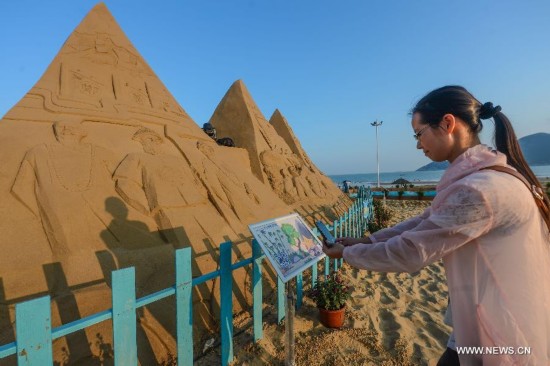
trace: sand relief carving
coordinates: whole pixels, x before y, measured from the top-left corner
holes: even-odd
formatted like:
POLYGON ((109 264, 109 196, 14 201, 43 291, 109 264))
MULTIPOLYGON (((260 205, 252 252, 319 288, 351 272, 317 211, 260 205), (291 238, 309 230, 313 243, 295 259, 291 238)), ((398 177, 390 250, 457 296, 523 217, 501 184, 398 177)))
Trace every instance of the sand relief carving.
POLYGON ((97 64, 104 64, 122 67, 132 70, 143 72, 151 74, 150 69, 144 64, 140 62, 140 57, 130 50, 116 44, 111 34, 103 33, 96 33, 92 34, 76 32, 75 30, 67 42, 67 46, 70 51, 64 54, 75 54, 82 58, 97 64))
POLYGON ((189 118, 186 113, 175 100, 135 51, 117 45, 110 34, 87 34, 75 32, 67 42, 65 52, 61 53, 58 66, 50 69, 46 72, 58 74, 59 82, 55 88, 44 88, 36 86, 29 94, 44 99, 44 109, 54 112, 62 110, 70 113, 80 113, 84 110, 96 111, 105 114, 129 117, 127 113, 138 113, 150 115, 154 119, 160 118, 163 125, 167 121, 176 122, 180 117, 189 118), (78 112, 72 109, 77 108, 78 112))
POLYGON ((208 192, 192 171, 187 162, 183 159, 163 152, 164 139, 154 131, 146 128, 141 128, 134 134, 133 139, 141 143, 144 153, 129 153, 119 165, 113 176, 116 183, 116 190, 126 203, 146 215, 153 217, 164 236, 176 247, 188 246, 197 242, 201 243, 206 238, 212 241, 219 239, 210 237, 205 230, 210 229, 216 215, 210 212, 211 207, 208 198, 208 192))
MULTIPOLYGON (((246 182, 242 182, 236 175, 224 166, 217 163, 215 155, 214 148, 203 142, 197 142, 197 149, 208 159, 209 163, 204 165, 208 174, 215 177, 213 180, 218 183, 217 186, 223 189, 224 195, 228 198, 226 202, 230 205, 237 216, 243 222, 248 222, 248 220, 254 217, 254 213, 244 209, 242 198, 246 198, 256 204, 260 204, 260 199, 250 188, 246 182)), ((207 180, 211 184, 211 180, 207 180)))
POLYGON ((309 170, 295 154, 289 154, 284 150, 280 148, 279 152, 267 150, 260 154, 260 160, 272 188, 286 204, 291 204, 300 200, 316 198, 322 198, 327 196, 327 188, 325 182, 320 182, 310 167, 309 170))
POLYGON ((79 125, 56 122, 52 127, 57 142, 35 146, 26 152, 10 192, 40 220, 54 255, 62 256, 73 252, 80 242, 97 237, 98 227, 104 230, 105 226, 96 213, 97 206, 102 204, 104 193, 101 189, 111 184, 111 174, 114 169, 112 157, 110 152, 96 145, 82 141, 87 135, 86 131, 79 125))

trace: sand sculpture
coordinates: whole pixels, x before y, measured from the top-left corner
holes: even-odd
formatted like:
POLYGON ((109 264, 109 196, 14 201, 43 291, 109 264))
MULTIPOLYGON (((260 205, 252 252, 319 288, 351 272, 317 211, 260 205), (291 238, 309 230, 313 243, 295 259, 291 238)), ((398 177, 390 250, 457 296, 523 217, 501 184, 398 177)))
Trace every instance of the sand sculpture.
POLYGON ((286 203, 296 208, 305 203, 310 204, 333 204, 342 198, 341 193, 331 180, 327 177, 312 163, 294 134, 284 116, 277 109, 269 121, 263 116, 243 82, 239 79, 229 89, 216 109, 210 121, 218 133, 232 137, 236 146, 245 148, 249 154, 252 171, 259 180, 270 185, 274 192, 286 203))
MULTIPOLYGON (((308 159, 282 116, 274 116, 273 127, 264 119, 247 92, 245 101, 258 118, 220 134, 234 138, 237 147, 220 147, 188 116, 132 45, 104 5, 95 6, 69 37, 38 82, 0 121, 0 155, 3 166, 0 176, 0 301, 0 345, 13 341, 14 303, 45 294, 52 295, 52 323, 57 326, 110 307, 110 272, 130 265, 136 268, 137 296, 142 296, 172 285, 174 276, 173 260, 175 248, 191 246, 193 250, 193 275, 197 276, 218 269, 218 246, 222 241, 233 240, 235 261, 251 255, 249 224, 289 213, 296 209, 286 203, 326 205, 323 215, 338 215, 333 207, 349 203, 308 159)), ((139 311, 138 348, 141 365, 155 364, 175 351, 174 301, 164 301, 139 311)), ((101 356, 112 342, 109 323, 99 325, 54 342, 56 358, 68 364, 78 364, 101 356)), ((194 288, 195 334, 198 339, 217 329, 218 280, 194 288)), ((235 271, 235 310, 246 308, 251 302, 248 287, 250 282, 249 269, 235 271)), ((216 111, 212 119, 221 128, 231 116, 224 114, 220 120, 216 111)), ((230 90, 245 90, 244 85, 238 81, 230 90)))

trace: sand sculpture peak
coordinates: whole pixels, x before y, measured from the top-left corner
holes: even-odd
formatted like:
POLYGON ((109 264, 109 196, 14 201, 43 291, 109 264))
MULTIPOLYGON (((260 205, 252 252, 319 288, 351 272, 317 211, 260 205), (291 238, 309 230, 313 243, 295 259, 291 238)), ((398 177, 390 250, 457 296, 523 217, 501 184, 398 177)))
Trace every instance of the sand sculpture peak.
POLYGON ((10 120, 30 120, 38 122, 50 122, 54 119, 72 120, 81 123, 83 114, 90 121, 120 125, 138 126, 143 122, 155 124, 159 126, 172 125, 199 139, 205 139, 204 134, 177 102, 132 44, 109 11, 104 3, 98 3, 86 16, 67 39, 58 53, 41 78, 20 102, 7 113, 4 118, 10 120))

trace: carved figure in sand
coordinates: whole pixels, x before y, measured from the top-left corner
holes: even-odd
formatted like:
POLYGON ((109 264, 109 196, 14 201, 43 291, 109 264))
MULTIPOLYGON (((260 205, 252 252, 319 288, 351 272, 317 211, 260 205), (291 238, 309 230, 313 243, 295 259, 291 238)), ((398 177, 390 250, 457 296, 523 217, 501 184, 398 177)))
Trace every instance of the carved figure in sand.
POLYGON ((14 183, 10 192, 40 220, 54 256, 63 256, 73 252, 72 248, 78 247, 82 241, 88 241, 90 248, 99 243, 96 233, 105 229, 105 223, 100 219, 104 196, 105 187, 112 187, 111 176, 114 166, 110 151, 82 141, 88 134, 81 125, 57 122, 52 125, 56 142, 36 146, 27 151, 21 164, 14 183))
POLYGON ((113 178, 116 182, 116 190, 127 203, 141 212, 154 218, 164 236, 177 247, 188 246, 197 243, 202 243, 204 239, 219 240, 210 237, 206 234, 205 229, 217 224, 222 227, 224 222, 218 223, 214 222, 218 216, 208 199, 208 192, 183 158, 167 154, 163 152, 164 139, 154 131, 146 128, 141 128, 134 134, 133 139, 141 143, 144 153, 131 153, 126 156, 116 170, 113 178))
POLYGON ((307 180, 301 174, 302 170, 300 165, 292 165, 288 167, 288 171, 291 177, 293 184, 296 189, 299 198, 302 199, 310 198, 314 196, 314 194, 307 180))
POLYGON ((269 182, 273 190, 280 196, 282 196, 284 192, 283 176, 280 174, 281 164, 281 156, 278 154, 270 150, 266 150, 260 154, 260 160, 262 164, 264 172, 266 173, 269 182))
POLYGON ((199 141, 196 146, 198 150, 202 153, 203 158, 200 165, 204 180, 208 182, 211 188, 212 199, 221 215, 233 226, 233 220, 232 216, 236 217, 241 223, 251 222, 254 218, 253 206, 260 204, 260 198, 244 183, 232 172, 222 165, 218 163, 215 154, 214 148, 208 144, 199 141))
POLYGON ((294 203, 297 199, 298 195, 296 188, 293 183, 292 176, 288 171, 288 169, 280 169, 280 176, 282 177, 283 187, 283 192, 282 199, 288 204, 294 203))

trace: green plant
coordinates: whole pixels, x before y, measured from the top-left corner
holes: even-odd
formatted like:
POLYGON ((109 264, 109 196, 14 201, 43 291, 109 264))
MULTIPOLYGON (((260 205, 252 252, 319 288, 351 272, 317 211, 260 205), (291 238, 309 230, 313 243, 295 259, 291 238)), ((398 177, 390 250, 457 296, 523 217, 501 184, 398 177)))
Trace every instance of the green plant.
POLYGON ((380 200, 373 200, 373 208, 374 212, 373 218, 368 224, 368 231, 371 233, 378 231, 384 228, 388 227, 390 221, 392 216, 392 214, 390 210, 386 208, 380 200))
POLYGON ((424 191, 420 190, 417 192, 417 194, 420 200, 421 199, 424 197, 424 191))
POLYGON ((329 310, 338 310, 344 307, 346 302, 351 296, 351 292, 348 286, 344 282, 338 272, 335 272, 330 275, 325 277, 323 281, 319 280, 308 292, 308 296, 314 300, 318 308, 329 310))

